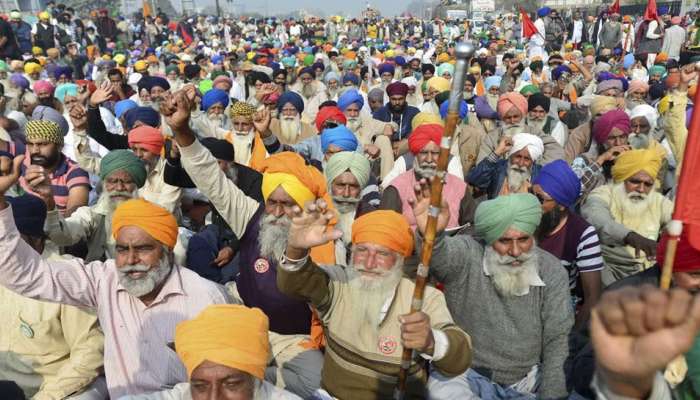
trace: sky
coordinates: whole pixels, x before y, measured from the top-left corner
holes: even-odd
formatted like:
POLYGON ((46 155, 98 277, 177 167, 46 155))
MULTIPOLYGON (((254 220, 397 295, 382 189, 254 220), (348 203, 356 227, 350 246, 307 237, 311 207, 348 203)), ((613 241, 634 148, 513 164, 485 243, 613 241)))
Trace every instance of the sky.
MULTIPOLYGON (((349 14, 357 17, 366 5, 366 0, 253 0, 255 1, 244 2, 246 9, 250 12, 258 12, 265 14, 266 7, 270 12, 275 14, 295 11, 301 9, 314 10, 322 10, 331 15, 341 11, 345 14, 349 14)), ((370 0, 370 6, 379 9, 382 15, 391 16, 399 14, 404 11, 406 6, 410 2, 405 0, 370 0)), ((240 0, 234 0, 234 3, 240 3, 240 0)))

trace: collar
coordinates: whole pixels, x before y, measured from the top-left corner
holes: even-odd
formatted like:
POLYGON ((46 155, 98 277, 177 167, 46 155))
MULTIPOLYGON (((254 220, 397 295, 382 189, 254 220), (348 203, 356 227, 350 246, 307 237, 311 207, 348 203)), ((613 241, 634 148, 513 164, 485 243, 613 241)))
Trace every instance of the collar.
MULTIPOLYGON (((529 286, 525 288, 516 294, 516 296, 523 296, 529 294, 529 287, 542 287, 546 286, 540 277, 538 273, 530 273, 527 275, 529 286)), ((484 258, 482 265, 483 271, 486 276, 491 276, 491 271, 484 258)))
MULTIPOLYGON (((166 279, 165 283, 152 303, 147 308, 155 306, 165 301, 167 297, 175 295, 186 295, 182 286, 182 280, 179 268, 177 265, 173 265, 171 272, 166 279)), ((126 291, 126 289, 118 281, 116 290, 117 292, 126 291)))

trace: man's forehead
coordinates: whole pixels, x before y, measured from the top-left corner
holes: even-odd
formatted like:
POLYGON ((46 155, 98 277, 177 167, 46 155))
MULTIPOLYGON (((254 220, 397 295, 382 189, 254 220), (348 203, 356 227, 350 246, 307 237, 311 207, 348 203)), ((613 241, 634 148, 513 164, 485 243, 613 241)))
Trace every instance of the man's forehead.
POLYGON ((503 233, 499 239, 511 240, 518 239, 526 239, 531 237, 531 234, 517 230, 517 229, 512 227, 510 228, 509 228, 503 233))
POLYGON ((351 171, 347 170, 341 174, 333 180, 334 185, 335 184, 358 184, 358 182, 357 178, 353 175, 351 171))

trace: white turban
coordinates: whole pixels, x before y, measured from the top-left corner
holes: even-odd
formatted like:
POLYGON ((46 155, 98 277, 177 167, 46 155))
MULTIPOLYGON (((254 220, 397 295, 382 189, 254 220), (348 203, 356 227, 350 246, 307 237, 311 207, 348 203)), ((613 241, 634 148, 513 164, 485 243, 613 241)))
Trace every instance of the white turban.
POLYGON ((412 77, 407 77, 402 79, 401 82, 409 86, 410 88, 411 86, 416 87, 417 85, 417 81, 415 78, 415 77, 410 76, 412 77))
POLYGON ((523 149, 527 148, 531 158, 532 158, 533 162, 538 160, 542 155, 544 151, 544 146, 542 140, 537 136, 532 134, 526 133, 517 133, 512 138, 513 145, 509 153, 509 157, 523 149))
POLYGON ((657 110, 653 107, 647 104, 642 104, 634 107, 631 111, 630 116, 630 120, 639 117, 644 117, 647 121, 650 126, 652 131, 656 128, 657 124, 658 114, 657 110))

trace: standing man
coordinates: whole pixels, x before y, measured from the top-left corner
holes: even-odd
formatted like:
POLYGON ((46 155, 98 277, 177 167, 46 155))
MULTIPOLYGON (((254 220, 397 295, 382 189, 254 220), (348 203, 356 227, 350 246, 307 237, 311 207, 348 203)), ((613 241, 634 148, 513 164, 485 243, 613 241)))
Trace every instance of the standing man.
POLYGON ((12 25, 5 20, 0 18, 0 59, 18 59, 20 56, 20 51, 15 33, 12 25))

